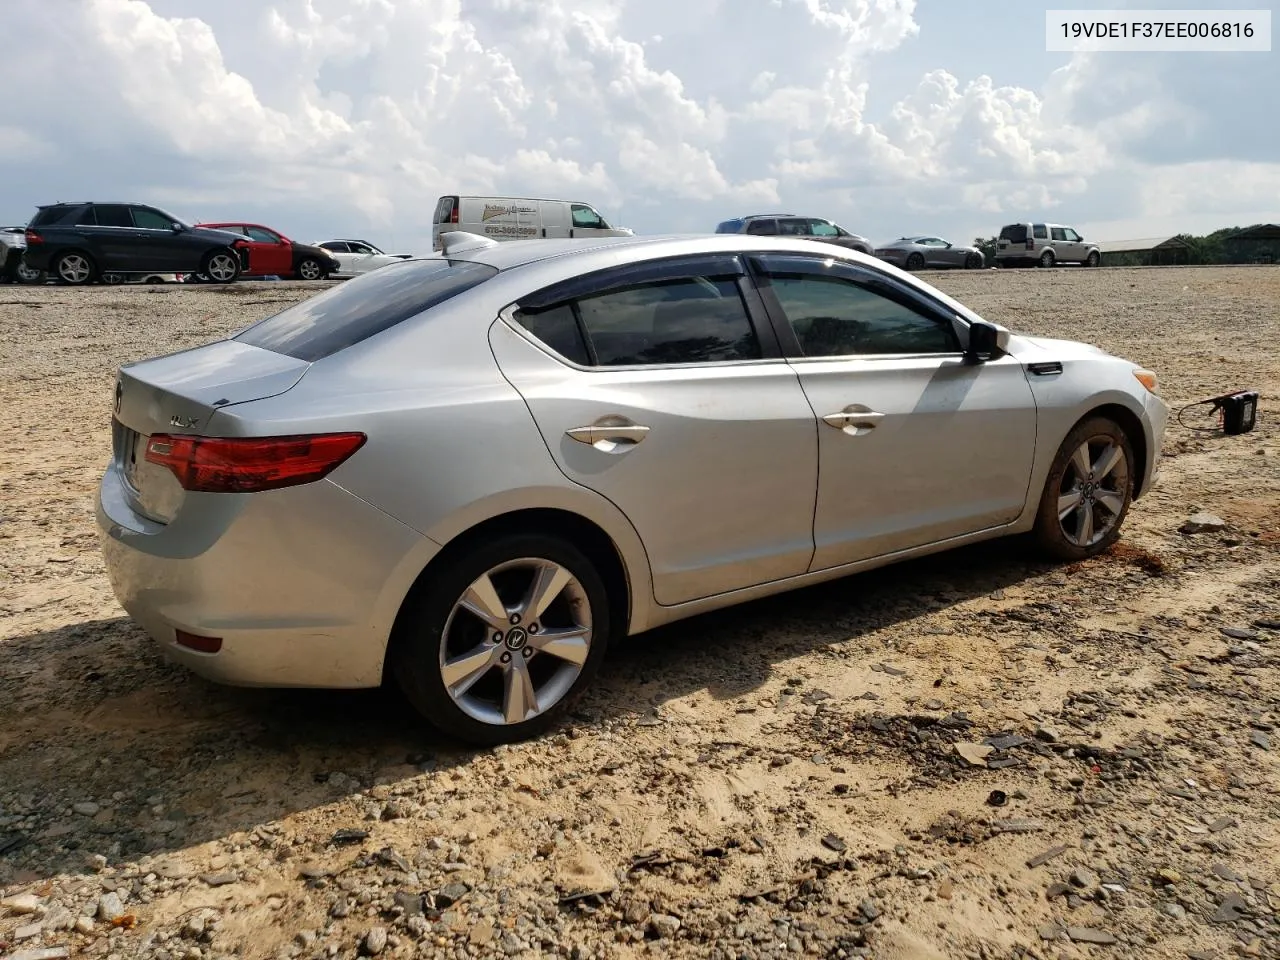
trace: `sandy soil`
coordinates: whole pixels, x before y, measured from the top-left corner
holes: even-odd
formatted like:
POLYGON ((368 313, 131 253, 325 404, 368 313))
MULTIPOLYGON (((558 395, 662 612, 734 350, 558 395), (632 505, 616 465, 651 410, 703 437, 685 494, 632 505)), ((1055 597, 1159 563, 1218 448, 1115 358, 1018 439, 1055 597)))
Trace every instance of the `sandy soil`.
POLYGON ((1061 568, 1036 563, 1013 541, 931 558, 689 621, 618 646, 569 726, 539 741, 494 751, 467 752, 424 729, 392 695, 219 689, 166 664, 115 604, 101 568, 92 519, 93 492, 109 451, 110 388, 117 364, 217 338, 316 290, 305 284, 243 284, 230 288, 0 288, 0 957, 141 956, 172 960, 224 957, 445 956, 984 957, 1280 957, 1280 588, 1280 268, 1000 271, 935 275, 933 281, 991 318, 1019 330, 1086 340, 1155 368, 1175 405, 1246 384, 1264 392, 1258 430, 1239 438, 1169 427, 1161 485, 1132 511, 1121 546, 1100 560, 1061 568), (1201 509, 1222 517, 1226 529, 1185 535, 1179 527, 1201 509), (996 737, 994 753, 967 747, 996 737))

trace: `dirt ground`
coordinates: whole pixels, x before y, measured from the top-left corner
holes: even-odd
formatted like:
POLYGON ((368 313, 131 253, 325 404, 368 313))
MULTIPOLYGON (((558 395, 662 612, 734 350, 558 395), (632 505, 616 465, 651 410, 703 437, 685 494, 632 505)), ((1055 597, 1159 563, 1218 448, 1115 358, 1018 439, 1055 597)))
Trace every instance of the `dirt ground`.
POLYGON ((116 365, 223 336, 314 291, 308 284, 240 284, 230 288, 0 288, 0 957, 218 958, 391 956, 742 957, 806 956, 899 958, 1280 957, 1280 419, 1280 267, 1214 269, 999 271, 934 275, 931 282, 1012 329, 1089 341, 1156 369, 1174 406, 1240 386, 1263 391, 1258 429, 1238 438, 1170 424, 1160 485, 1131 512, 1123 541, 1109 556, 1071 567, 1038 564, 1018 542, 991 543, 698 618, 616 646, 594 690, 559 733, 511 748, 469 752, 424 729, 393 695, 243 690, 215 687, 167 664, 115 603, 102 570, 92 518, 94 490, 109 453, 110 394, 116 365), (1200 510, 1222 518, 1222 530, 1179 532, 1200 510))

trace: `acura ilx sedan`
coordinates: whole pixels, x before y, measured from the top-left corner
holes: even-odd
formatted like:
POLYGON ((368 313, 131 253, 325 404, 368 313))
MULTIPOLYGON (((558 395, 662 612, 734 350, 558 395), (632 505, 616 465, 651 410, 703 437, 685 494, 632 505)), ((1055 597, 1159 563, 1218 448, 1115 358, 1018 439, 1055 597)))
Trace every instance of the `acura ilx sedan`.
POLYGON ((595 675, 609 641, 681 618, 979 540, 1027 532, 1049 557, 1078 561, 1110 547, 1133 500, 1152 488, 1167 416, 1153 372, 1084 344, 1012 334, 906 272, 864 254, 796 239, 745 235, 502 242, 453 232, 436 255, 389 265, 292 306, 220 342, 122 367, 114 390, 113 457, 101 482, 98 513, 107 568, 119 602, 173 659, 227 684, 359 688, 393 680, 433 724, 477 744, 518 740, 546 730, 595 675))

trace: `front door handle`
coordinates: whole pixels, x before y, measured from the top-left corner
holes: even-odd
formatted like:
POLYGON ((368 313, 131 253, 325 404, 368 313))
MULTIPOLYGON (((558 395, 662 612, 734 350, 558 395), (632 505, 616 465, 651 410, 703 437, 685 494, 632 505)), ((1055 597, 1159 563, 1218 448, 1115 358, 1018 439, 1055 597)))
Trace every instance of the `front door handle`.
POLYGON ((833 427, 854 436, 862 435, 875 428, 879 421, 883 420, 886 414, 864 408, 859 409, 860 405, 853 405, 844 410, 826 415, 822 418, 824 422, 833 427))

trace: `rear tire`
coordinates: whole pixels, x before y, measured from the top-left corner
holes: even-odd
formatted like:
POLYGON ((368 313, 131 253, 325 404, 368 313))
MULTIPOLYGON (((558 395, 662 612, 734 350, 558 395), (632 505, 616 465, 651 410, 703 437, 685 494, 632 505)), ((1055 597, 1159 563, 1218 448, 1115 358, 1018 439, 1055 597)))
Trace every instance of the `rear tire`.
POLYGON ((925 260, 922 254, 913 251, 907 258, 905 264, 907 271, 917 271, 925 268, 925 260))
POLYGON ((233 251, 226 249, 213 251, 205 257, 201 267, 200 274, 213 282, 222 284, 231 283, 239 277, 241 270, 240 258, 233 251))
POLYGON ((88 284, 96 277, 97 267, 93 260, 88 254, 78 251, 70 251, 58 255, 50 267, 58 283, 66 285, 80 286, 88 284))
POLYGON ((1118 538, 1133 497, 1135 471, 1135 458, 1131 442, 1121 427, 1109 418, 1098 416, 1087 420, 1075 427, 1062 443, 1051 466, 1042 494, 1033 532, 1033 538, 1039 550, 1052 559, 1070 561, 1085 559, 1106 551, 1118 538))
POLYGON ((1050 250, 1045 250, 1041 255, 1038 262, 1041 268, 1052 268, 1055 263, 1055 254, 1050 250))
POLYGON ((608 594, 599 572, 582 551, 566 540, 537 533, 515 533, 471 546, 444 564, 410 597, 397 622, 390 663, 392 675, 412 705, 436 727, 459 740, 486 746, 531 738, 549 730, 592 681, 605 655, 611 624, 608 594), (546 604, 525 606, 540 575, 549 584, 546 604))
POLYGON ((971 253, 965 258, 964 269, 980 269, 983 265, 984 259, 980 253, 971 253))

